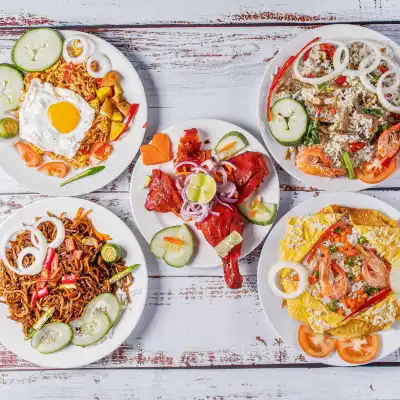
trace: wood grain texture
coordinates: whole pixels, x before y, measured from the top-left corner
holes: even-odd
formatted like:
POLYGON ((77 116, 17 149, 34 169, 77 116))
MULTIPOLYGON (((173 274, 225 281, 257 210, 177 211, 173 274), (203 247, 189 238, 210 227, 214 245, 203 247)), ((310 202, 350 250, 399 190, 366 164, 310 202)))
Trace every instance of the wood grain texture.
POLYGON ((399 378, 397 368, 354 367, 356 368, 304 369, 284 369, 194 370, 109 370, 33 372, 0 372, 0 381, 2 398, 31 400, 35 399, 50 400, 56 399, 65 400, 69 399, 80 400, 86 399, 103 400, 225 400, 263 400, 267 399, 294 400, 318 399, 329 400, 347 399, 358 400, 385 400, 398 398, 399 378))
POLYGON ((49 3, 45 0, 35 1, 25 1, 5 2, 0 13, 0 25, 5 26, 93 25, 103 24, 154 25, 174 24, 179 25, 206 24, 210 25, 229 24, 274 23, 284 24, 289 23, 344 22, 355 22, 396 20, 400 11, 400 6, 397 0, 347 0, 325 1, 310 0, 306 1, 290 0, 279 1, 275 0, 242 0, 238 1, 224 0, 215 1, 207 0, 196 2, 181 0, 175 0, 173 6, 168 2, 161 2, 157 0, 147 0, 145 7, 140 0, 119 0, 111 2, 103 0, 94 2, 89 0, 63 0, 62 5, 62 13, 58 2, 49 3))
MULTIPOLYGON (((182 120, 197 118, 214 118, 226 120, 242 126, 261 140, 256 115, 258 88, 265 69, 272 58, 289 40, 302 33, 307 27, 284 27, 197 28, 143 29, 115 29, 93 28, 86 30, 107 40, 121 50, 133 64, 142 79, 146 91, 149 108, 149 118, 145 141, 149 141, 154 133, 182 120)), ((9 61, 11 46, 24 30, 16 29, 1 29, 0 34, 0 61, 9 61)), ((133 164, 116 180, 101 190, 103 191, 129 191, 129 178, 133 168, 133 164)), ((0 171, 0 193, 25 193, 27 190, 0 171)), ((277 165, 283 190, 297 190, 306 189, 303 184, 291 177, 277 165)), ((400 42, 400 34, 397 25, 373 25, 372 28, 400 42)), ((400 182, 400 173, 379 184, 379 187, 398 187, 400 182)))

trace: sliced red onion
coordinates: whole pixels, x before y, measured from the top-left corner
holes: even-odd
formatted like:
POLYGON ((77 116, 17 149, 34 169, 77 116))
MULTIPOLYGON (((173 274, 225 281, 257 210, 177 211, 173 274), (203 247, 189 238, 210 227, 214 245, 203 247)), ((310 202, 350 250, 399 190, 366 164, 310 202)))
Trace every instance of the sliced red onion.
POLYGON ((233 211, 232 207, 226 203, 222 201, 217 197, 216 196, 216 200, 222 205, 228 208, 233 211))
POLYGON ((194 172, 201 172, 207 175, 209 175, 209 171, 207 169, 200 167, 195 167, 191 170, 194 172))
POLYGON ((181 191, 182 191, 183 188, 180 183, 178 177, 175 181, 175 184, 178 190, 181 191))
POLYGON ((233 170, 236 170, 237 168, 234 164, 228 161, 223 161, 222 160, 221 165, 226 165, 230 166, 233 170))
POLYGON ((200 223, 204 221, 208 215, 210 210, 210 204, 208 203, 204 205, 203 212, 200 218, 197 222, 198 222, 200 223))
POLYGON ((176 170, 182 166, 186 165, 190 165, 196 167, 198 166, 198 164, 194 162, 188 161, 184 161, 179 163, 175 166, 175 170, 176 170))
POLYGON ((209 171, 213 171, 217 166, 218 164, 214 161, 211 159, 209 159, 205 161, 201 164, 201 167, 207 167, 209 171))
POLYGON ((235 204, 238 200, 238 199, 223 197, 224 198, 219 197, 219 200, 223 202, 231 204, 235 204))

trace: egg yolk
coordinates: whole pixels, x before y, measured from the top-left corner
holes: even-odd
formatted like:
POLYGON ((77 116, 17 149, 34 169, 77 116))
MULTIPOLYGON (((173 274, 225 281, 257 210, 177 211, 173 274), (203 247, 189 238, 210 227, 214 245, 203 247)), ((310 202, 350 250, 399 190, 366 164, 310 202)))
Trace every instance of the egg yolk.
POLYGON ((66 134, 72 131, 78 126, 80 119, 80 114, 78 109, 72 104, 68 102, 59 102, 51 105, 48 109, 48 117, 50 120, 53 127, 63 134, 66 134))

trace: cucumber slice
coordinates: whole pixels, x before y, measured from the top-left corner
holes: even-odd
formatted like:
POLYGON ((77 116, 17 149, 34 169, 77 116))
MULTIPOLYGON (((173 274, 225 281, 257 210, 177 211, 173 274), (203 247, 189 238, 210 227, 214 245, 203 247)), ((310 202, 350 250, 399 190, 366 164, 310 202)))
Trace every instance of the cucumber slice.
POLYGON ((271 109, 272 116, 272 120, 268 122, 269 128, 272 135, 279 143, 285 146, 294 146, 300 143, 307 131, 308 123, 308 116, 306 111, 302 104, 297 101, 290 98, 284 98, 275 102, 271 109))
POLYGON ((182 267, 188 263, 192 257, 194 249, 194 243, 191 231, 189 229, 185 224, 177 226, 169 227, 161 230, 154 235, 150 243, 150 250, 155 257, 163 259, 170 266, 179 268, 182 267), (169 241, 164 238, 173 238, 183 242, 183 244, 175 244, 169 241))
POLYGON ((73 333, 72 344, 78 346, 88 346, 96 343, 103 339, 109 331, 112 326, 110 320, 107 315, 103 312, 98 312, 98 313, 91 315, 87 317, 84 316, 78 319, 71 322, 70 323, 73 333))
POLYGON ((73 336, 73 332, 70 326, 67 324, 59 322, 55 322, 46 325, 36 332, 33 336, 31 342, 32 347, 39 352, 44 354, 48 354, 56 352, 62 349, 68 345, 71 341, 73 336))
POLYGON ((244 202, 238 205, 238 209, 241 214, 250 222, 257 225, 263 225, 263 226, 272 224, 276 217, 277 213, 277 208, 276 204, 271 203, 259 202, 255 205, 253 205, 256 194, 254 191, 244 202))
POLYGON ((219 243, 214 248, 218 255, 222 258, 226 257, 235 246, 239 244, 243 241, 243 237, 236 231, 232 231, 228 236, 219 243))
POLYGON ((241 133, 236 131, 231 131, 226 134, 220 139, 215 148, 215 152, 217 153, 219 159, 222 161, 230 158, 248 145, 248 141, 245 136, 241 133), (226 150, 223 149, 226 148, 226 150))
POLYGON ((34 72, 43 71, 54 65, 59 59, 61 55, 63 46, 63 39, 59 33, 55 30, 50 28, 38 28, 27 31, 23 36, 22 35, 14 45, 12 51, 12 61, 17 67, 27 72, 34 72))
POLYGON ((112 327, 114 325, 118 318, 120 311, 120 304, 116 296, 111 293, 104 293, 91 300, 87 306, 84 312, 83 317, 89 319, 94 315, 95 315, 99 312, 105 313, 109 319, 112 327))
POLYGON ((0 65, 0 110, 5 111, 15 110, 18 106, 20 97, 21 97, 24 86, 24 78, 22 73, 12 65, 4 63, 0 65))

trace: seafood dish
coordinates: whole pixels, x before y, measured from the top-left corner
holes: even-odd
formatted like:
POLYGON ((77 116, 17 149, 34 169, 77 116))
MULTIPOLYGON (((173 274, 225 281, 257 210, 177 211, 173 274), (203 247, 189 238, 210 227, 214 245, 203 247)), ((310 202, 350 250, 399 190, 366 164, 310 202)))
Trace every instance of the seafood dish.
POLYGON ((133 273, 140 265, 125 266, 123 249, 116 243, 111 242, 112 238, 107 234, 98 232, 89 217, 91 211, 79 208, 74 217, 70 218, 64 213, 58 216, 50 212, 46 215, 35 219, 31 225, 26 225, 10 232, 3 238, 0 253, 0 303, 0 307, 7 306, 10 320, 21 324, 25 339, 31 340, 32 348, 43 354, 50 354, 61 350, 70 344, 83 347, 93 345, 105 339, 119 321, 124 309, 130 304, 132 292, 130 289, 134 282, 133 273))
POLYGON ((152 173, 143 177, 146 194, 144 207, 146 212, 171 213, 176 216, 176 226, 166 226, 154 235, 150 242, 150 250, 155 257, 162 259, 171 267, 182 267, 189 264, 196 254, 198 231, 206 241, 202 246, 210 245, 222 260, 226 284, 231 288, 241 288, 243 280, 238 265, 243 240, 247 240, 243 232, 245 224, 253 224, 268 229, 276 217, 277 205, 264 199, 260 190, 260 185, 272 172, 268 170, 266 158, 261 152, 247 150, 249 143, 243 132, 229 131, 214 143, 209 140, 201 141, 201 132, 195 128, 185 130, 174 153, 169 137, 166 133, 155 133, 151 142, 141 147, 142 164, 150 167, 144 171, 152 173), (163 171, 163 163, 174 164, 167 172, 163 171))
POLYGON ((333 204, 312 215, 291 217, 287 218, 286 233, 280 244, 280 261, 268 271, 268 283, 273 293, 283 299, 283 304, 290 316, 301 323, 298 332, 298 342, 303 351, 311 357, 324 358, 336 351, 343 360, 351 364, 360 364, 370 362, 376 358, 379 352, 381 339, 377 332, 390 329, 400 315, 399 305, 396 295, 400 289, 400 228, 396 220, 392 220, 378 210, 349 207, 333 204))
POLYGON ((118 71, 113 69, 113 63, 107 54, 102 53, 89 35, 78 33, 64 38, 60 32, 49 28, 40 28, 27 31, 14 44, 11 55, 12 64, 0 64, 0 107, 2 114, 0 121, 0 144, 12 144, 12 151, 17 151, 26 167, 35 168, 40 173, 61 179, 68 175, 72 178, 76 169, 83 170, 73 179, 60 183, 63 185, 102 171, 106 166, 97 166, 107 160, 113 151, 113 144, 123 138, 139 109, 139 104, 131 104, 124 98, 123 85, 123 77, 118 71))
POLYGON ((287 147, 286 160, 291 160, 297 169, 305 174, 332 179, 338 178, 357 179, 368 184, 375 184, 391 176, 397 169, 397 155, 400 148, 400 86, 399 63, 393 50, 386 44, 360 38, 349 41, 339 41, 317 37, 308 43, 295 54, 288 58, 273 77, 267 100, 267 118, 266 123, 273 138, 280 144, 287 147))

